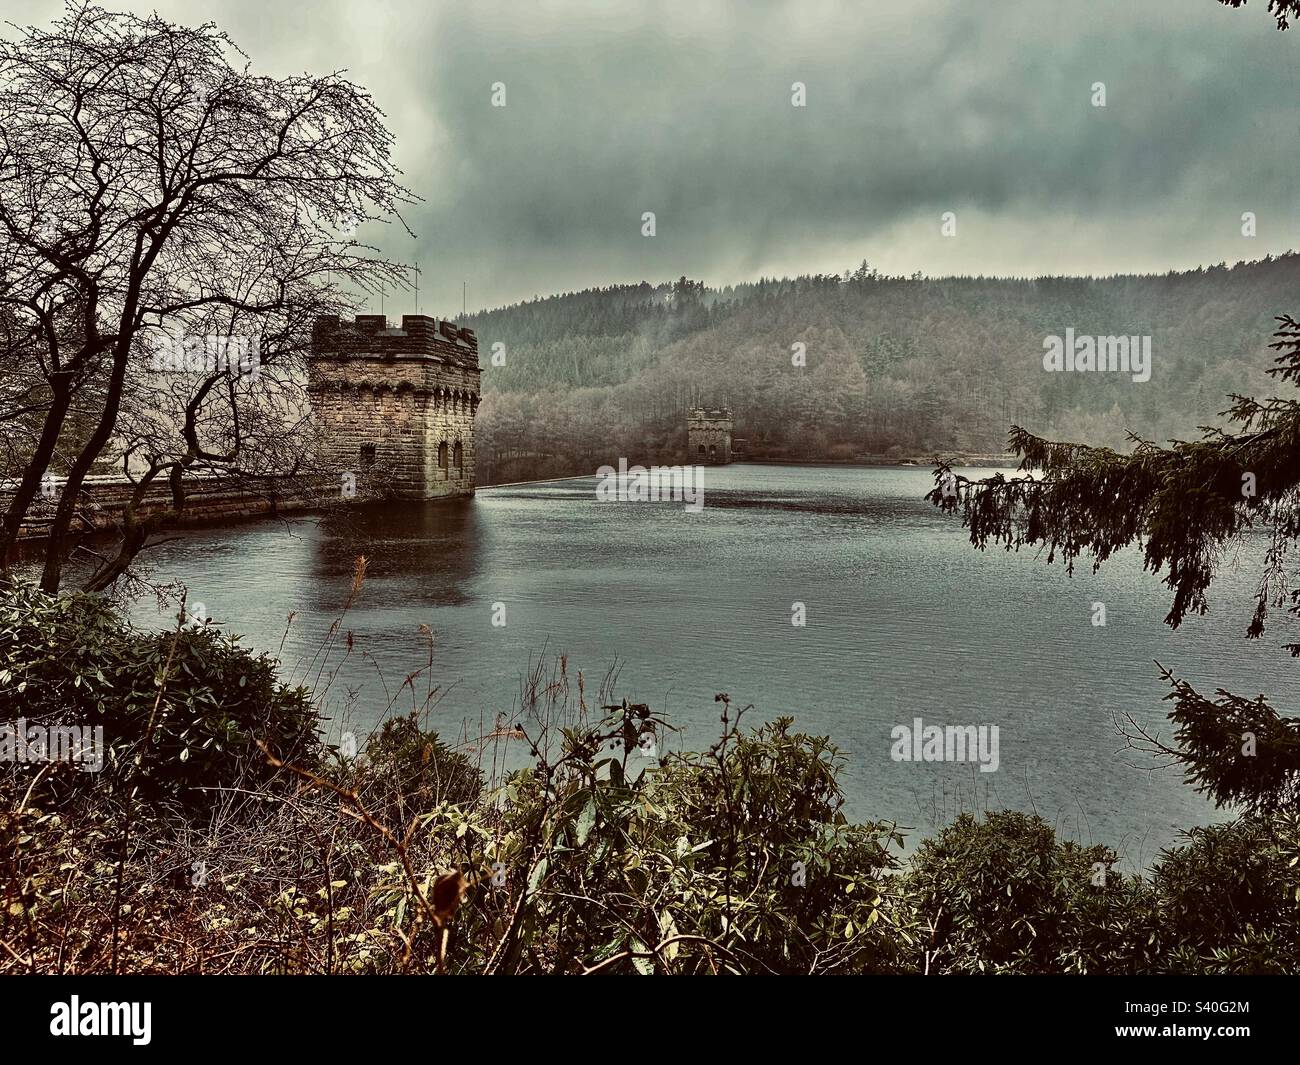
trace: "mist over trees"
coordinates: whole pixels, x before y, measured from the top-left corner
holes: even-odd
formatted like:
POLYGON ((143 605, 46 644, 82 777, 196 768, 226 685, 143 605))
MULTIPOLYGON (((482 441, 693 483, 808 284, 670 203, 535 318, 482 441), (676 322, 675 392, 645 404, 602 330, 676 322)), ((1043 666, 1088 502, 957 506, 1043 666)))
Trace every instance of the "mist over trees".
POLYGON ((852 272, 799 276, 717 289, 683 278, 670 284, 623 285, 543 298, 471 316, 480 340, 484 396, 477 428, 480 484, 591 470, 620 454, 635 460, 679 459, 684 445, 684 408, 694 402, 729 405, 754 458, 870 460, 1001 453, 1011 423, 1051 436, 1124 449, 1130 432, 1155 441, 1190 435, 1222 410, 1227 394, 1255 391, 1266 382, 1273 317, 1300 280, 1300 256, 1290 255, 1161 275, 1030 279, 885 277, 864 263, 852 272), (1080 335, 1151 335, 1152 379, 1140 383, 1123 373, 1050 373, 1043 371, 1043 341, 1070 328, 1080 335))

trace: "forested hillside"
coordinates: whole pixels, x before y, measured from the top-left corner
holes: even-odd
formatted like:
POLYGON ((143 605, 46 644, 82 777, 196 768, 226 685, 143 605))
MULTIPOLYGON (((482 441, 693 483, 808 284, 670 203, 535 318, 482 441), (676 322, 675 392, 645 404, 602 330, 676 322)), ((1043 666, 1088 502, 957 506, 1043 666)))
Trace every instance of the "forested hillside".
POLYGON ((882 277, 865 265, 845 276, 813 275, 714 290, 684 278, 672 284, 616 286, 536 300, 472 316, 484 369, 478 445, 480 484, 591 470, 622 455, 632 460, 676 459, 684 447, 684 408, 693 401, 730 405, 753 457, 808 459, 928 458, 936 452, 978 454, 1000 451, 1012 422, 1052 437, 1125 447, 1125 430, 1159 441, 1191 435, 1225 406, 1227 394, 1261 390, 1275 315, 1295 310, 1300 255, 1156 276, 1031 279, 882 277), (1141 384, 1123 373, 1049 373, 1043 369, 1043 340, 1069 328, 1079 335, 1149 335, 1152 339, 1152 377, 1141 384), (807 364, 794 364, 801 343, 807 364))

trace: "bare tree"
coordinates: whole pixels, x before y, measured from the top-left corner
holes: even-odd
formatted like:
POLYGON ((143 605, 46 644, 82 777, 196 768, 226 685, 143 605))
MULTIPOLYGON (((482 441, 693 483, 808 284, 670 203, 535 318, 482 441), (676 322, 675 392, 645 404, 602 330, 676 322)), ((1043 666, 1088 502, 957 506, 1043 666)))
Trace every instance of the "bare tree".
POLYGON ((346 313, 367 291, 406 284, 406 269, 353 239, 367 219, 396 220, 413 195, 400 183, 383 114, 367 93, 338 73, 277 78, 253 74, 247 57, 212 24, 189 28, 72 1, 50 28, 17 28, 0 46, 0 353, 12 375, 0 395, 0 426, 15 429, 3 454, 18 479, 0 526, 0 569, 8 576, 19 534, 47 472, 59 464, 67 474, 46 545, 41 587, 58 590, 85 478, 101 455, 120 453, 137 486, 116 556, 103 559, 89 586, 101 589, 118 577, 154 530, 184 510, 187 476, 218 469, 291 474, 300 464, 285 448, 302 416, 302 358, 316 313, 346 313), (170 485, 170 506, 143 519, 138 504, 163 479, 170 485))

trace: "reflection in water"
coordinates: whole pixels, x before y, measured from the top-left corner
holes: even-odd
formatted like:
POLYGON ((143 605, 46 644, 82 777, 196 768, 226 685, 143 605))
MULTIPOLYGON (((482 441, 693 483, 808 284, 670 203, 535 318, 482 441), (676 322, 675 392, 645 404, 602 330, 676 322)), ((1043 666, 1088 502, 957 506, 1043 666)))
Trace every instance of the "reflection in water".
POLYGON ((439 501, 379 504, 334 511, 320 519, 313 574, 318 586, 317 608, 326 610, 336 594, 350 580, 357 555, 367 557, 367 581, 373 588, 382 586, 385 595, 412 602, 432 601, 452 605, 466 604, 480 568, 479 547, 483 537, 479 510, 472 500, 451 499, 439 501))
MULTIPOLYGON (((540 653, 568 654, 571 676, 582 670, 590 692, 611 664, 620 663, 619 694, 650 704, 685 729, 683 743, 700 750, 717 736, 717 692, 754 707, 753 721, 791 713, 804 731, 831 736, 845 752, 844 782, 851 816, 892 820, 926 830, 963 808, 1031 807, 1076 839, 1112 844, 1135 861, 1146 861, 1181 828, 1222 817, 1171 773, 1143 773, 1126 766, 1112 720, 1123 712, 1168 736, 1157 658, 1203 688, 1272 693, 1285 710, 1290 660, 1276 649, 1289 637, 1282 623, 1262 641, 1243 640, 1256 570, 1228 567, 1213 588, 1212 613, 1173 632, 1162 624, 1168 597, 1132 554, 1114 559, 1096 576, 1082 566, 1074 578, 1032 556, 972 551, 960 526, 921 501, 932 482, 929 470, 736 466, 707 470, 704 511, 693 515, 677 503, 597 503, 594 478, 482 491, 474 501, 373 507, 297 523, 263 522, 186 533, 152 553, 157 578, 181 578, 212 615, 255 647, 279 652, 293 676, 313 680, 312 656, 346 601, 356 554, 369 559, 365 587, 342 621, 352 647, 330 689, 330 711, 362 727, 412 700, 401 679, 426 662, 430 631, 439 701, 433 724, 446 734, 475 733, 518 705, 521 677, 540 653), (937 725, 999 725, 999 770, 982 774, 971 764, 892 761, 891 730, 919 718, 937 725), (1092 602, 1106 603, 1107 627, 1092 626, 1092 602), (794 603, 804 604, 807 626, 791 625, 794 603)), ((133 608, 139 623, 159 623, 151 601, 133 608)))

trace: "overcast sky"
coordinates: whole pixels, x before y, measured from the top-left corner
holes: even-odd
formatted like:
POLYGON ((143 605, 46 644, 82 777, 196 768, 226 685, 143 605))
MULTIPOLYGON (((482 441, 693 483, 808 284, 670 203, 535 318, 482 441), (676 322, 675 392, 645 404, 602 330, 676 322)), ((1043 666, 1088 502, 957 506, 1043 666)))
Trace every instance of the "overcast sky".
MULTIPOLYGON (((425 312, 458 313, 464 279, 471 309, 594 285, 693 276, 716 286, 768 275, 843 270, 864 258, 889 273, 1009 275, 1149 271, 1260 257, 1299 246, 1295 184, 1300 147, 1300 27, 1279 34, 1260 0, 1236 12, 1209 0, 882 0, 824 3, 487 2, 483 0, 105 0, 105 5, 192 23, 214 20, 269 74, 346 68, 387 111, 408 185, 424 200, 408 217, 418 242, 373 225, 362 236, 423 268, 425 312), (1245 211, 1258 215, 1258 236, 1240 235, 1245 211), (940 235, 945 211, 957 214, 957 236, 940 235), (793 82, 806 83, 806 107, 791 106, 793 82), (640 234, 645 211, 656 214, 657 236, 640 234), (1106 107, 1091 105, 1094 82, 1105 83, 1106 107), (495 82, 506 85, 506 107, 491 106, 495 82)), ((3 0, 6 19, 47 23, 62 7, 54 0, 3 0)))

